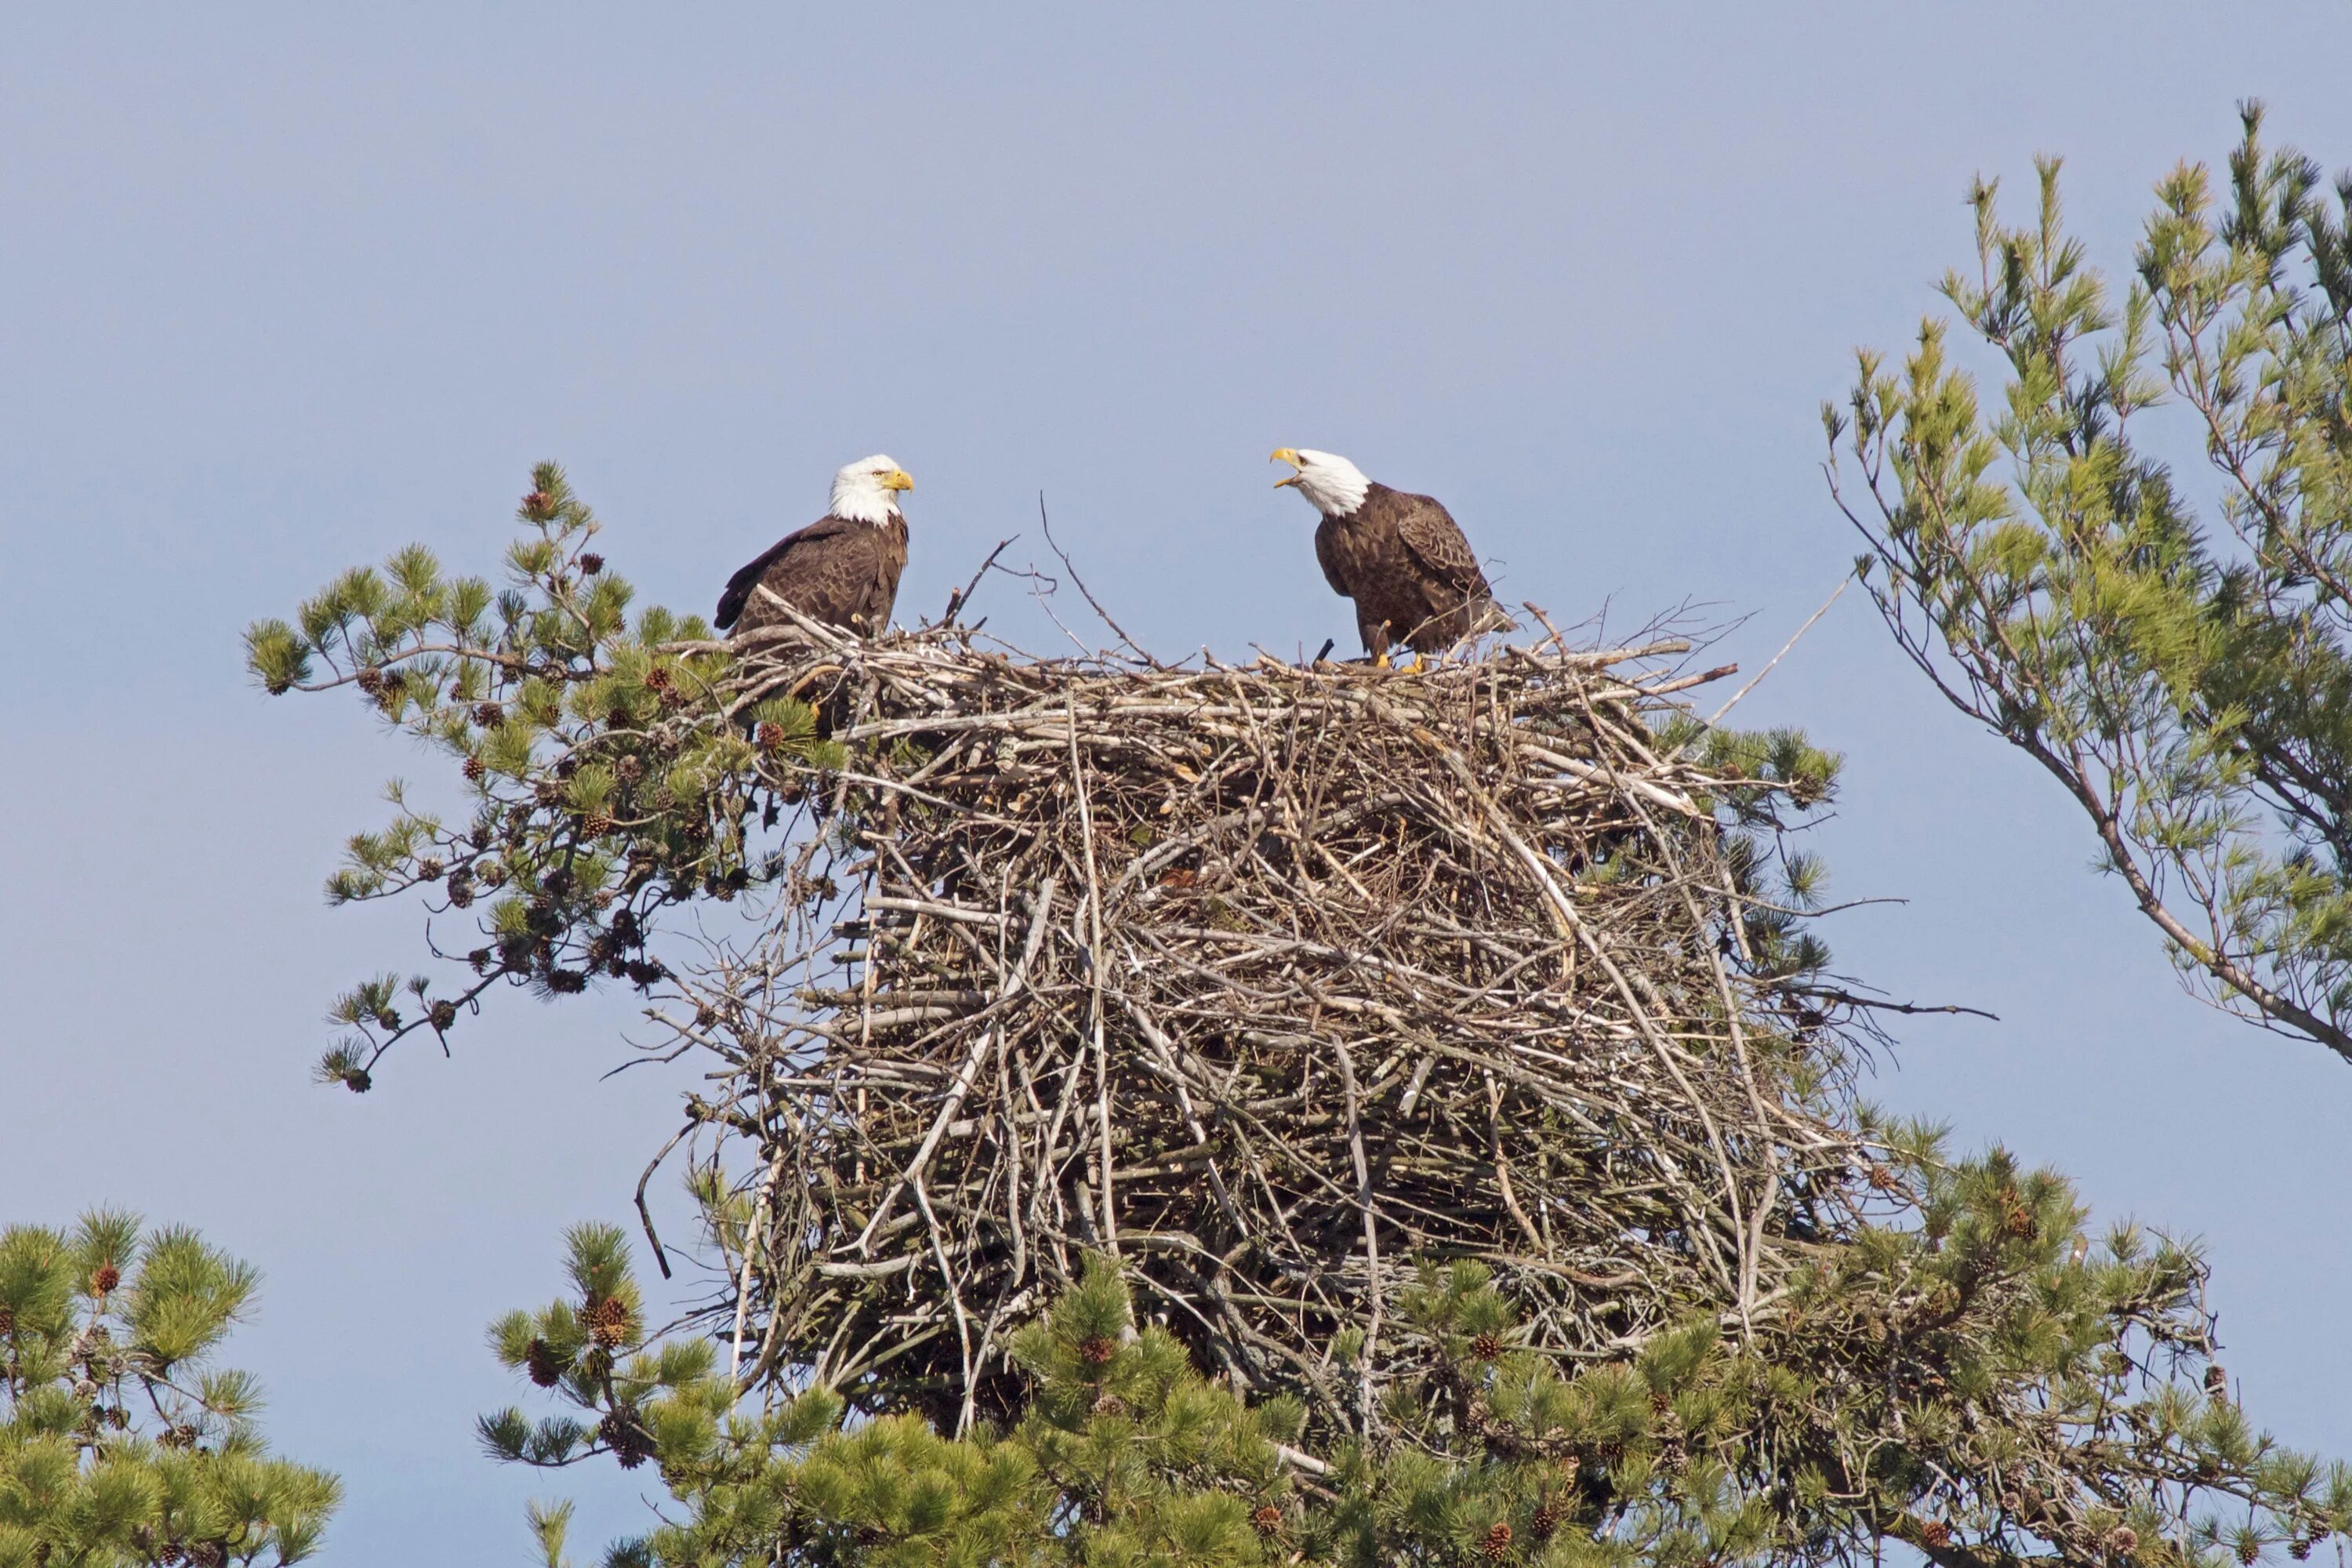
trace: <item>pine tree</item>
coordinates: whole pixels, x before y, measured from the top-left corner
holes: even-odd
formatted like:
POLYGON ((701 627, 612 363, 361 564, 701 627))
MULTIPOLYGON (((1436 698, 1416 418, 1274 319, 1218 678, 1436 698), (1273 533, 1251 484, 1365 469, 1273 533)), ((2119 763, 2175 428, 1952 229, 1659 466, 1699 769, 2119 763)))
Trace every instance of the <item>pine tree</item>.
POLYGON ((100 1210, 85 1215, 70 1233, 26 1225, 0 1230, 0 1568, 64 1563, 210 1564, 298 1562, 314 1552, 341 1495, 333 1476, 269 1456, 255 1422, 261 1393, 250 1375, 208 1364, 258 1283, 255 1271, 177 1227, 142 1233, 135 1216, 100 1210))
POLYGON ((2328 185, 2310 158, 2263 147, 2260 108, 2249 105, 2222 193, 2204 165, 2181 165, 2161 182, 2121 301, 2062 224, 2056 161, 2042 162, 2038 216, 2022 228, 2003 226, 1990 181, 1976 184, 1977 268, 1942 285, 1967 329, 1997 353, 2001 383, 1989 415, 1951 349, 1947 323, 1930 319, 1899 372, 1866 352, 1846 412, 1824 405, 1834 495, 1871 547, 1859 563, 1895 640, 1950 701, 2041 763, 2092 821, 2105 869, 2121 878, 2187 980, 2225 1008, 2352 1058, 2352 826, 2344 781, 2352 776, 2352 174, 2328 185), (2195 439, 2210 459, 2220 499, 2209 523, 2157 449, 2173 439, 2195 439))
MULTIPOLYGON (((1121 782, 1143 804, 1106 834, 1088 789, 1109 789, 1076 758, 1082 673, 1023 671, 1034 728, 975 752, 926 751, 936 717, 845 723, 862 658, 993 679, 1001 656, 965 655, 951 628, 868 650, 817 645, 799 665, 738 658, 697 624, 652 609, 627 622, 625 583, 585 565, 587 511, 547 465, 498 601, 413 552, 251 637, 256 674, 271 689, 344 687, 456 763, 463 822, 402 803, 388 828, 355 837, 341 898, 446 897, 482 925, 454 994, 386 975, 354 987, 325 1075, 358 1089, 407 1033, 458 1027, 499 982, 564 995, 623 979, 653 998, 651 1016, 725 1065, 686 1100, 700 1237, 685 1248, 718 1288, 660 1330, 619 1230, 584 1226, 562 1300, 499 1322, 498 1354, 554 1412, 483 1418, 480 1436, 501 1460, 657 1476, 677 1505, 615 1563, 1824 1563, 1906 1542, 1944 1568, 2125 1562, 2221 1567, 2352 1524, 2352 1476, 2273 1445, 2208 1378, 2216 1347, 2194 1249, 2122 1226, 2095 1253, 2064 1181, 1950 1151, 1931 1128, 1886 1123, 1847 1089, 1869 1005, 1825 979, 1816 862, 1787 841, 1837 761, 1800 737, 1724 735, 1684 713, 1610 697, 1563 652, 1549 686, 1622 703, 1605 722, 1649 795, 1570 752, 1603 742, 1591 715, 1545 718, 1546 780, 1606 779, 1609 805, 1573 858, 1533 853, 1531 877, 1573 876, 1532 952, 1549 963, 1532 1010, 1612 970, 1578 1047, 1643 1079, 1640 1115, 1603 1123, 1621 1081, 1504 1126, 1508 1058, 1467 1055, 1465 1015, 1408 1016, 1374 1065, 1308 1018, 1281 1022, 1291 1061, 1312 1057, 1318 1080, 1221 1109, 1213 1078, 1104 1019, 1103 921, 1154 936, 1247 937, 1233 860, 1179 867, 1158 794, 1121 782), (1191 1233, 1129 1231, 1108 1212, 1113 1164, 1213 1215, 1210 1118, 1231 1112, 1328 1155, 1337 1237, 1319 1278, 1249 1272, 1256 1236, 1188 1286, 1191 1233), (1137 1243, 1040 1290, 965 1299, 940 1213, 1000 1202, 982 1152, 1079 1127, 1048 1194, 1087 1226, 1137 1243), (972 820, 1024 844, 1069 831, 1133 896, 1055 904, 1060 872, 970 923, 940 890, 965 870, 908 871, 923 897, 862 908, 836 883, 972 820), (1410 1127, 1405 1156, 1486 1204, 1507 1240, 1380 1258, 1360 1110, 1410 1127), (978 1080, 994 1033, 942 1050, 929 1030, 1006 1016, 950 962, 974 952, 1024 985, 1040 952, 1064 967, 1024 1027, 1060 1079, 978 1080), (1547 1244, 1514 1195, 1546 1163, 1603 1213, 1607 1258, 1565 1267, 1520 1256, 1547 1244), (902 1181, 859 1140, 889 1108, 843 1093, 829 1051, 846 1045, 893 1069, 924 1137, 902 1181), (1263 1335, 1232 1294, 1309 1292, 1335 1328, 1198 1365, 1211 1310, 1263 1335), (690 966, 666 930, 709 941, 715 904, 750 931, 750 957, 690 966), (873 974, 897 952, 891 996, 814 979, 794 933, 873 974), (1651 923, 1585 947, 1612 897, 1630 895, 1651 923), (875 1352, 841 1380, 817 1375, 828 1345, 853 1330, 875 1352), (780 1128, 812 1118, 843 1136, 807 1165, 780 1128), (821 1253, 842 1190, 880 1181, 821 1253), (1149 1078, 1118 1113, 1102 1089, 1119 1069, 1149 1078)), ((1515 832, 1438 715, 1375 730, 1381 791, 1456 782, 1464 840, 1515 832)), ((1413 841, 1383 794, 1348 876, 1411 876, 1413 841)), ((559 1507, 532 1515, 544 1556, 562 1561, 569 1525, 559 1507)), ((1048 1242, 1016 1228, 967 1253, 986 1262, 1048 1242)), ((1501 909, 1501 873, 1448 907, 1501 909)), ((1221 1014, 1185 1049, 1232 1054, 1221 1014)), ((1339 954, 1353 973, 1389 972, 1380 952, 1339 954)), ((1283 1214, 1330 1194, 1276 1189, 1283 1214)))
MULTIPOLYGON (((672 1522, 607 1553, 622 1565, 1135 1563, 1232 1568, 1258 1563, 1812 1563, 1904 1540, 1945 1568, 2035 1562, 2204 1563, 2284 1545, 2298 1558, 2352 1521, 2352 1473, 2322 1468, 2252 1431, 2221 1388, 2176 1375, 2209 1347, 2193 1255, 2120 1228, 2095 1263, 2061 1258, 2063 1226, 2078 1216, 2062 1183, 2020 1173, 2000 1157, 1948 1167, 1921 1139, 1927 1220, 1920 1233, 1888 1233, 1803 1286, 1780 1333, 1742 1348, 1704 1317, 1653 1338, 1621 1362, 1576 1368, 1522 1347, 1520 1317, 1479 1264, 1428 1265, 1400 1303, 1413 1375, 1392 1397, 1395 1438, 1316 1456, 1298 1450, 1305 1409, 1282 1398, 1252 1405, 1200 1373, 1164 1327, 1138 1323, 1120 1270, 1106 1259, 1013 1342, 1031 1391, 1017 1419, 952 1440, 911 1414, 854 1421, 833 1391, 777 1392, 754 1409, 699 1340, 573 1371, 558 1392, 569 1413, 533 1422, 515 1408, 482 1419, 484 1445, 499 1459, 557 1468, 602 1450, 635 1465, 615 1428, 634 1428, 678 1507, 672 1522)), ((593 1301, 635 1289, 617 1232, 583 1226, 570 1238, 573 1294, 492 1330, 500 1359, 527 1373, 537 1344, 577 1346, 593 1301)), ((566 1510, 533 1507, 549 1568, 560 1568, 566 1510)))

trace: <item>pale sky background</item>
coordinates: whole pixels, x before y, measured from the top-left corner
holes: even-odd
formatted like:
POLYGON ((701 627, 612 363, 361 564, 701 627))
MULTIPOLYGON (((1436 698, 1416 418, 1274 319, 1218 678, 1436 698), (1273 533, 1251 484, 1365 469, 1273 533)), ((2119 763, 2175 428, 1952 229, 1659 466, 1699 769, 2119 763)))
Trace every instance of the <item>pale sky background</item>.
MULTIPOLYGON (((672 1126, 673 1088, 609 1068, 625 1009, 509 999, 450 1062, 412 1052, 364 1099, 309 1084, 327 1000, 350 977, 420 955, 413 910, 327 910, 319 887, 385 776, 420 765, 344 700, 267 700, 243 679, 236 636, 347 566, 421 538, 464 569, 493 569, 530 460, 559 458, 608 524, 604 552, 653 600, 705 610, 734 565, 821 510, 831 469, 879 447, 917 476, 903 613, 932 614, 996 539, 1031 525, 1041 488, 1097 590, 1159 650, 1312 647, 1351 625, 1312 564, 1309 509, 1270 488, 1276 444, 1339 449, 1386 481, 1444 497, 1517 597, 1628 625, 1688 598, 1752 618, 1727 647, 1753 670, 1821 601, 1857 548, 1822 492, 1816 405, 1846 387, 1854 343, 1901 348, 1970 237, 1961 194, 1979 169, 2025 197, 2035 152, 2066 153, 2073 215, 2106 265, 2123 267, 2151 184, 2179 157, 2221 158, 2247 94, 2330 168, 2352 162, 2352 5, 2138 4, 1115 6, 541 7, 10 7, 0 27, 0 1220, 62 1221, 97 1199, 194 1225, 267 1271, 260 1310, 231 1358, 266 1379, 278 1445, 343 1473, 350 1499, 324 1562, 520 1563, 526 1496, 582 1495, 583 1547, 635 1522, 656 1482, 599 1466, 544 1479, 477 1457, 470 1418, 524 1393, 481 1345, 493 1315, 552 1295, 560 1226, 625 1213, 639 1163, 672 1126)), ((1901 995, 1977 1004, 2003 1021, 1915 1020, 1873 1094, 2070 1171, 2098 1209, 2210 1238, 2229 1365, 2253 1415, 2294 1443, 2352 1458, 2347 1072, 2317 1047, 2262 1037, 2184 998, 2120 888, 2092 874, 2090 833, 2031 764, 1944 710, 1851 594, 1746 705, 1748 720, 1796 722, 1849 756, 1842 808, 1818 837, 1841 895, 1907 898, 1835 919, 1840 966, 1901 995)), ((998 626, 1034 626, 998 584, 998 626)))

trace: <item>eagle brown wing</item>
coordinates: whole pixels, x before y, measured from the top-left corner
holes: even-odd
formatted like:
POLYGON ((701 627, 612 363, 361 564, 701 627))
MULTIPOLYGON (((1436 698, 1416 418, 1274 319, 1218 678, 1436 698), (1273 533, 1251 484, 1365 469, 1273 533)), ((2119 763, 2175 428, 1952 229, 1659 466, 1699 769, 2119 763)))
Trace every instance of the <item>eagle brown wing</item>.
POLYGON ((722 593, 714 619, 720 629, 750 630, 782 618, 757 591, 762 587, 812 619, 845 630, 870 634, 886 623, 905 555, 903 523, 887 530, 829 515, 782 540, 733 574, 722 593))
POLYGON ((1397 502, 1395 524, 1399 535, 1420 567, 1462 602, 1491 599, 1491 590, 1466 536, 1441 503, 1427 496, 1393 491, 1397 502))

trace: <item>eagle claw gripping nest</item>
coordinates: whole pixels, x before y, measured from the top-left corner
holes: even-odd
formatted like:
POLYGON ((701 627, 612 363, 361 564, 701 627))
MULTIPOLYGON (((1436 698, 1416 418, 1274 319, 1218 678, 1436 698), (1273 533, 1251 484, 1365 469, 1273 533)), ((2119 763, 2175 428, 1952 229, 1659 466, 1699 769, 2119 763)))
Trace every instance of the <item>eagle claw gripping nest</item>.
POLYGON ((852 762, 806 801, 825 829, 802 835, 784 914, 687 982, 734 1062, 738 1127, 757 1129, 748 1299, 724 1305, 754 1374, 797 1363, 863 1403, 915 1405, 953 1423, 1004 1406, 1008 1332, 1080 1274, 1087 1252, 1117 1254, 1145 1312, 1186 1342, 1201 1363, 1256 1391, 1290 1390, 1339 1427, 1371 1419, 1360 1368, 1335 1361, 1334 1342, 1380 1326, 1420 1259, 1482 1259, 1525 1305, 1528 1340, 1570 1354, 1614 1354, 1677 1314, 1762 1310, 1798 1251, 1850 1215, 1857 1151, 1831 1111, 1841 1055, 1745 945, 1728 801, 1767 817, 1773 786, 1713 776, 1666 749, 1651 722, 1683 682, 1620 672, 1683 645, 1582 654, 1518 649, 1414 674, 1261 663, 1196 669, 1006 658, 938 633, 780 647, 738 668, 747 692, 819 693, 852 762))

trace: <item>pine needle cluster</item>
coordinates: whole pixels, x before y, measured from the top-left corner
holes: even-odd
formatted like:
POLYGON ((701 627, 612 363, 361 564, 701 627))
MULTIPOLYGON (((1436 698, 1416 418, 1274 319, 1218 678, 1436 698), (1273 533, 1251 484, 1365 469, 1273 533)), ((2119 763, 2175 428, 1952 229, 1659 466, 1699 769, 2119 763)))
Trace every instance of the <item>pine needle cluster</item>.
POLYGON ((600 526, 555 464, 541 464, 517 510, 525 533, 508 552, 505 588, 478 576, 452 576, 420 545, 343 574, 286 619, 258 621, 246 634, 249 669, 269 693, 350 689, 388 726, 424 742, 457 765, 461 812, 411 808, 404 784, 387 786, 394 816, 382 828, 354 835, 327 891, 334 902, 424 892, 442 913, 471 911, 470 975, 437 990, 427 974, 373 976, 338 998, 330 1016, 347 1031, 320 1063, 320 1077, 364 1092, 384 1052, 419 1031, 440 1040, 500 984, 564 995, 617 981, 647 992, 663 975, 645 940, 659 909, 703 896, 729 899, 749 882, 744 831, 759 796, 793 795, 805 771, 838 763, 839 749, 819 736, 813 709, 785 693, 730 704, 719 697, 729 656, 701 619, 655 608, 629 619, 634 591, 589 546, 600 526))
POLYGON ((254 1271, 182 1228, 142 1232, 134 1215, 97 1210, 68 1232, 25 1225, 0 1231, 0 1568, 55 1563, 192 1564, 291 1563, 312 1554, 341 1495, 333 1476, 269 1456, 255 1423, 261 1392, 249 1374, 210 1365, 211 1355, 244 1311, 258 1280, 254 1271))

